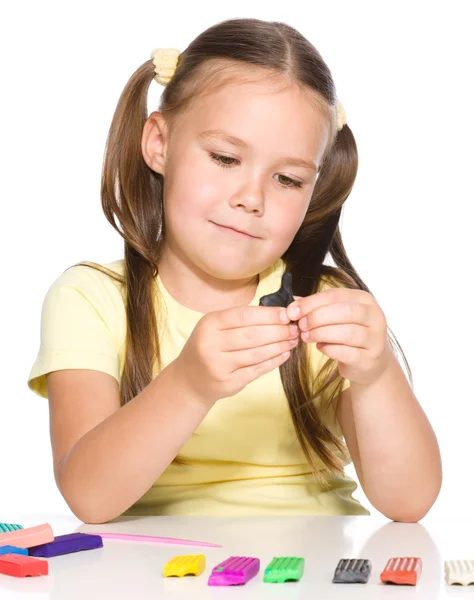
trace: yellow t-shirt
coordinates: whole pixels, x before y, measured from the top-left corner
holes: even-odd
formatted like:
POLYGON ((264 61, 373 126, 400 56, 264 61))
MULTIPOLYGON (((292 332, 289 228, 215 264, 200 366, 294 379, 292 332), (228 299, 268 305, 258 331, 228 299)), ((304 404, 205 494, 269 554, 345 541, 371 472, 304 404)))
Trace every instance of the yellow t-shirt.
MULTIPOLYGON (((189 464, 184 466, 171 464, 153 485, 125 514, 192 515, 352 515, 371 514, 351 495, 358 486, 351 478, 326 472, 329 487, 322 487, 313 476, 298 441, 277 368, 248 385, 235 396, 219 400, 206 416, 193 435, 181 449, 180 456, 189 464)), ((119 381, 124 365, 126 322, 123 292, 119 283, 99 271, 83 266, 74 266, 60 275, 50 287, 44 300, 41 317, 41 341, 39 351, 28 378, 28 387, 41 397, 47 397, 45 373, 61 369, 89 369, 107 372, 119 381)), ((167 316, 160 330, 161 354, 164 366, 177 357, 202 314, 181 305, 169 294, 157 275, 156 285, 165 303, 167 316)), ((280 259, 260 274, 258 288, 250 305, 258 306, 260 297, 279 289, 286 264, 280 259)), ((312 359, 317 368, 328 358, 310 344, 312 359)), ((342 440, 342 434, 332 409, 328 426, 342 440)), ((124 267, 123 259, 103 265, 121 274, 124 267)), ((322 463, 316 458, 315 463, 322 468, 322 463)), ((346 379, 344 389, 351 384, 346 379)))

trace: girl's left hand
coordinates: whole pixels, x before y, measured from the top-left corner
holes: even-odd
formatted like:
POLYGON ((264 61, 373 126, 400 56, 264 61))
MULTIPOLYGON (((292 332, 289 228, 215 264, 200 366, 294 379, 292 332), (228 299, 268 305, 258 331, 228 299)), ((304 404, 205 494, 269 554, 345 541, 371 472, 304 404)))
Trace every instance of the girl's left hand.
POLYGON ((341 376, 353 382, 365 385, 373 383, 384 372, 393 356, 388 339, 385 315, 372 295, 365 291, 345 288, 331 288, 306 297, 296 297, 296 301, 287 306, 287 314, 290 319, 298 322, 301 333, 301 339, 305 342, 315 342, 319 350, 329 357, 338 361, 338 368, 341 376), (299 312, 295 312, 295 307, 299 307, 299 312))

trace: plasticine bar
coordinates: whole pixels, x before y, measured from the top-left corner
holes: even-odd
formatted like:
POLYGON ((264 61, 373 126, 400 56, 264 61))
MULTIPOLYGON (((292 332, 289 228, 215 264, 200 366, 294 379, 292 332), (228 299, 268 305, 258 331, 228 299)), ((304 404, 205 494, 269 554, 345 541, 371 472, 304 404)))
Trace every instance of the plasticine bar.
POLYGON ((465 586, 474 583, 474 560, 450 560, 444 562, 445 570, 446 580, 449 585, 458 584, 465 586))
POLYGON ((0 533, 2 533, 23 529, 22 525, 15 524, 1 523, 0 524, 0 533))
POLYGON ((304 572, 304 558, 294 557, 274 557, 265 570, 263 581, 271 583, 282 583, 288 581, 296 581, 300 580, 304 572))
POLYGON ((267 306, 286 307, 294 301, 292 289, 292 277, 291 273, 287 272, 283 274, 281 286, 279 290, 273 293, 265 295, 260 298, 259 305, 262 306, 267 306))
POLYGON ((34 546, 51 542, 55 539, 51 527, 48 523, 47 523, 36 526, 22 529, 0 534, 0 546, 7 545, 13 545, 22 548, 30 548, 34 546))
POLYGON ((332 583, 367 583, 371 572, 371 564, 369 560, 365 559, 341 559, 336 568, 332 583))
POLYGON ((260 568, 260 560, 257 558, 232 556, 216 566, 212 571, 208 581, 208 586, 220 586, 243 585, 251 579, 256 576, 260 568))
POLYGON ((6 545, 4 546, 0 546, 0 555, 11 554, 15 554, 28 555, 28 550, 23 548, 19 548, 15 546, 10 545, 6 545))
POLYGON ((422 568, 421 558, 409 557, 398 558, 390 558, 387 564, 380 576, 382 582, 399 584, 416 585, 421 574, 422 568))
POLYGON ((102 538, 98 535, 94 535, 77 532, 55 537, 53 542, 40 545, 30 548, 29 555, 39 557, 52 557, 80 551, 94 549, 103 547, 102 538))
POLYGON ((196 576, 200 575, 204 571, 206 563, 205 555, 201 554, 196 555, 189 555, 177 556, 169 560, 164 566, 163 575, 166 577, 176 576, 181 577, 192 574, 196 576))
POLYGON ((44 575, 48 575, 48 562, 45 560, 39 559, 17 554, 7 554, 9 555, 0 556, 0 573, 16 577, 23 577, 44 575))

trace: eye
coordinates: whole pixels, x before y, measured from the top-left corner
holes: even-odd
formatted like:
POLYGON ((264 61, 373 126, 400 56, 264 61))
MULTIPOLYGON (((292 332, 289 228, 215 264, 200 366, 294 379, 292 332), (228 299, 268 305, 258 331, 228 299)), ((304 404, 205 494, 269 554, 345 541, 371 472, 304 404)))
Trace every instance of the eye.
POLYGON ((302 187, 302 183, 298 181, 292 179, 286 176, 282 175, 279 174, 278 177, 290 182, 290 185, 282 184, 281 183, 282 187, 298 187, 298 188, 302 187))
POLYGON ((221 155, 211 152, 209 154, 214 161, 220 166, 225 168, 229 168, 233 164, 232 162, 237 160, 233 158, 228 156, 221 155), (223 162, 225 161, 223 160, 227 160, 231 161, 230 163, 223 162))
MULTIPOLYGON (((231 168, 238 160, 232 157, 227 156, 218 154, 213 152, 209 152, 210 157, 222 168, 231 168), (231 162, 224 162, 229 161, 231 162)), ((280 178, 289 183, 283 183, 279 182, 279 185, 283 188, 292 188, 290 187, 300 188, 302 187, 302 183, 280 174, 278 174, 278 178, 280 178)))

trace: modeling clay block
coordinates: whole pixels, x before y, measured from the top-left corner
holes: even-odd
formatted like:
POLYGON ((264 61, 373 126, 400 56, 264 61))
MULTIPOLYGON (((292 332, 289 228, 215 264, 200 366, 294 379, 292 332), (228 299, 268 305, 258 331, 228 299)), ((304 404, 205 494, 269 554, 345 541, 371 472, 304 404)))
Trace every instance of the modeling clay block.
POLYGON ((36 576, 48 574, 48 562, 45 560, 39 559, 17 554, 7 554, 9 555, 0 556, 0 573, 7 575, 18 577, 36 576))
POLYGON ((265 295, 260 298, 259 305, 264 306, 268 306, 287 307, 290 303, 294 301, 292 290, 292 277, 291 273, 283 273, 281 287, 278 291, 271 294, 265 295))
POLYGON ((88 534, 77 532, 76 533, 68 534, 55 537, 54 541, 49 543, 43 544, 30 548, 29 553, 30 556, 45 557, 52 557, 80 551, 104 547, 103 546, 102 538, 98 535, 88 534))
POLYGON ((457 584, 464 585, 468 585, 474 583, 474 560, 450 560, 444 562, 445 570, 446 580, 449 585, 457 584))
POLYGON ((271 583, 280 583, 288 581, 299 581, 304 572, 304 558, 294 557, 274 557, 265 570, 263 581, 271 583))
POLYGON ((232 556, 215 567, 212 571, 208 581, 208 586, 220 586, 243 585, 258 574, 260 567, 260 560, 257 558, 232 556))
POLYGON ((28 555, 28 550, 26 549, 10 545, 6 545, 4 546, 0 546, 0 555, 11 554, 15 554, 28 555))
POLYGON ((12 545, 23 548, 29 548, 54 541, 54 536, 50 525, 46 523, 36 526, 12 531, 5 533, 0 533, 0 546, 7 545, 12 545))
POLYGON ((204 571, 206 564, 206 560, 204 554, 199 554, 197 555, 190 555, 176 556, 167 562, 164 567, 163 574, 165 577, 176 576, 181 577, 192 574, 198 576, 204 571))
POLYGON ((371 573, 371 564, 369 560, 365 559, 341 559, 337 565, 333 579, 333 583, 367 583, 371 573))
POLYGON ((420 558, 410 557, 397 558, 390 558, 387 564, 380 576, 383 583, 388 583, 416 585, 421 574, 422 568, 422 563, 420 558))
POLYGON ((15 524, 1 523, 0 524, 0 533, 2 533, 23 529, 22 525, 15 524))

